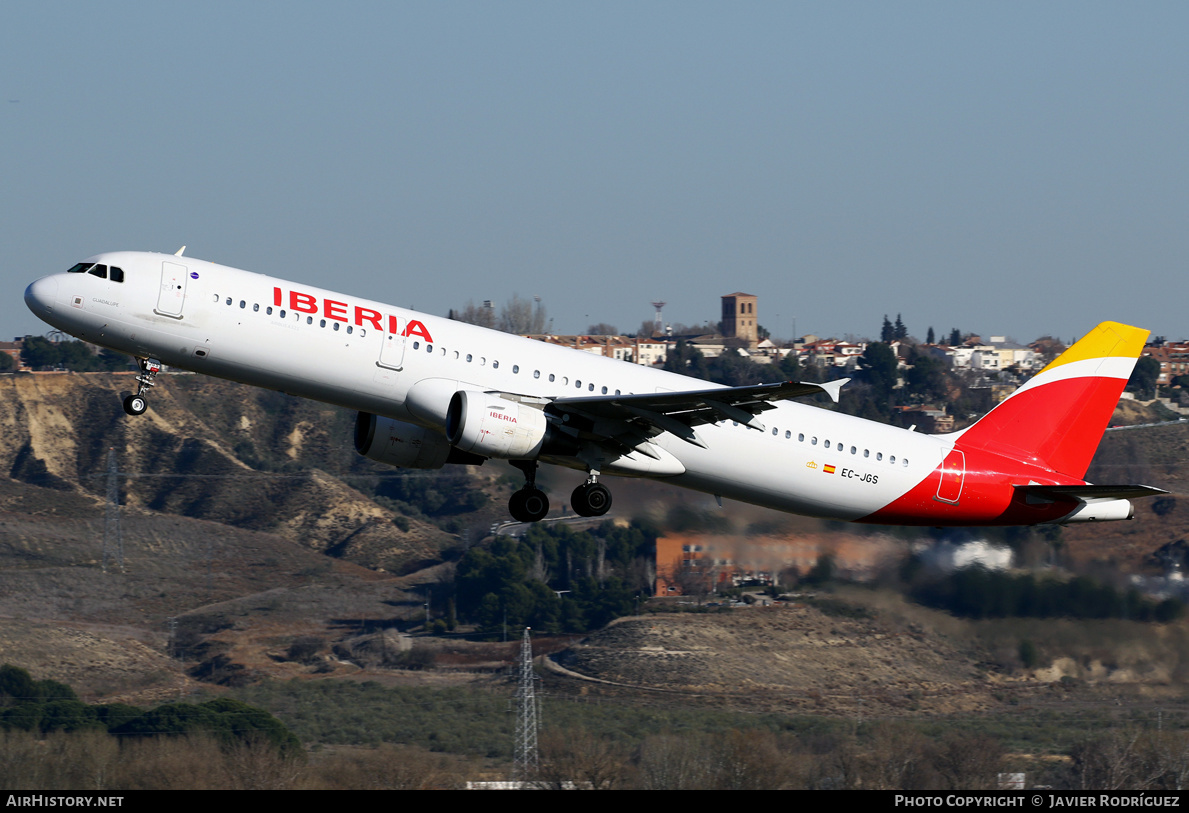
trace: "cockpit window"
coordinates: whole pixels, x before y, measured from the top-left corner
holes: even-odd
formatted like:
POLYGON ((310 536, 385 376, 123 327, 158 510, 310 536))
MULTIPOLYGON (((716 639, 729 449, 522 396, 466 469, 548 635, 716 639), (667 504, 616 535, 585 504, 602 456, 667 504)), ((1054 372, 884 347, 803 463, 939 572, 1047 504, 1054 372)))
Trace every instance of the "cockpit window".
MULTIPOLYGON (((109 279, 109 268, 107 265, 84 262, 85 263, 79 263, 69 269, 66 273, 87 273, 103 279, 109 279)), ((110 280, 116 282, 121 283, 125 281, 124 271, 121 268, 112 266, 110 269, 110 280)))

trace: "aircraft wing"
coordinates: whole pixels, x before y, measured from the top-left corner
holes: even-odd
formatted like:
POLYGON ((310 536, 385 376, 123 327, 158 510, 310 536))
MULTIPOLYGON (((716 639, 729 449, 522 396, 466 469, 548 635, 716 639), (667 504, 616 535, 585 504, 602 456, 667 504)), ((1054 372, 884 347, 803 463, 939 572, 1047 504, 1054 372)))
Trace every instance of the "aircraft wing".
POLYGON ((837 403, 840 388, 850 379, 841 379, 821 384, 788 381, 771 384, 686 391, 608 396, 564 397, 552 400, 548 412, 561 413, 564 421, 570 416, 581 418, 590 423, 589 431, 596 435, 603 434, 593 427, 596 421, 615 421, 626 430, 633 426, 645 430, 645 435, 654 435, 667 431, 695 445, 704 446, 693 430, 696 425, 732 420, 764 432, 766 427, 756 417, 759 413, 774 408, 772 402, 824 393, 837 403))

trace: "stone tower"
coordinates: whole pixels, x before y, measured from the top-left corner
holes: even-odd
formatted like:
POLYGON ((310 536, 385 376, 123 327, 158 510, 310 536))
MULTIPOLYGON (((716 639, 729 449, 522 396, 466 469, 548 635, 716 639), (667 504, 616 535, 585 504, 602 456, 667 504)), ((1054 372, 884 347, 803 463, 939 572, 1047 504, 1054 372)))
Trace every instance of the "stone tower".
POLYGON ((722 331, 724 338, 736 338, 746 341, 748 349, 755 349, 758 343, 758 328, 756 310, 757 296, 745 293, 737 292, 732 294, 722 296, 722 331))

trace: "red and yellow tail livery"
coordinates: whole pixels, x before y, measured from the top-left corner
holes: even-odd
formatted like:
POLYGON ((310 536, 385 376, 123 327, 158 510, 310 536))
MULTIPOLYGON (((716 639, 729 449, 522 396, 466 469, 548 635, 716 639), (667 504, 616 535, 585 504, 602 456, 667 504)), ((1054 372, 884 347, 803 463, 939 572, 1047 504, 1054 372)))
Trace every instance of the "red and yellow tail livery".
POLYGON ((866 519, 871 522, 907 521, 912 517, 924 524, 952 525, 1013 525, 1129 518, 1132 510, 1127 498, 1164 493, 1146 486, 1094 486, 1082 480, 1150 332, 1115 322, 1103 322, 973 425, 949 436, 954 445, 941 465, 911 491, 866 519))

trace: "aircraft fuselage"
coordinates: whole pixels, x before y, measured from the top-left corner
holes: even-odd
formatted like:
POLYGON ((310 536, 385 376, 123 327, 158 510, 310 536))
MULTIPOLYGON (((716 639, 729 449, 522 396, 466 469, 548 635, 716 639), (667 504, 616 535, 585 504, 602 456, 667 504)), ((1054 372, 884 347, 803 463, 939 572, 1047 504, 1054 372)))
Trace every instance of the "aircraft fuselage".
MULTIPOLYGON (((382 303, 186 257, 142 252, 99 254, 82 263, 121 271, 121 281, 83 270, 39 278, 26 291, 26 303, 42 320, 80 339, 136 357, 158 359, 173 367, 276 390, 442 432, 452 394, 461 390, 502 394, 531 403, 709 389, 715 386, 693 378, 499 332, 382 303)), ((953 457, 958 435, 929 436, 785 400, 762 412, 763 429, 726 419, 696 427, 701 446, 670 432, 655 432, 646 454, 609 455, 604 446, 566 454, 541 452, 542 461, 604 473, 658 477, 688 488, 790 512, 842 520, 941 525, 1022 524, 1058 520, 1079 508, 1077 501, 1021 501, 1016 485, 1077 485, 1085 482, 1036 462, 973 448, 953 457)), ((614 437, 617 426, 599 426, 596 419, 585 437, 614 437)))

